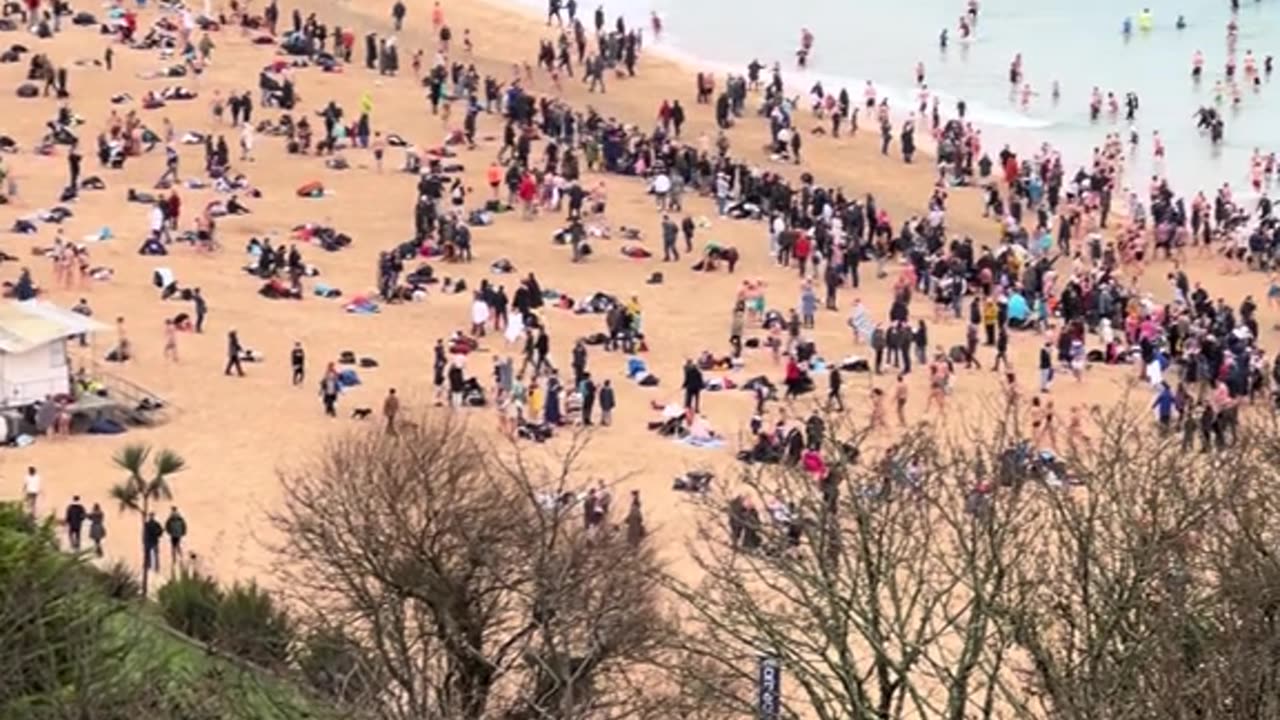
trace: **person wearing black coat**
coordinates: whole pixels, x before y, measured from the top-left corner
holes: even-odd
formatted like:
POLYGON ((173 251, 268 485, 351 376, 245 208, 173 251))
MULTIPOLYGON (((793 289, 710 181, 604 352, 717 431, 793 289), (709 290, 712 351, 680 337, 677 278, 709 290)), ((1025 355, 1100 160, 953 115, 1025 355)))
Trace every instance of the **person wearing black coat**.
POLYGON ((82 527, 87 517, 86 509, 80 501, 80 496, 73 496, 72 501, 65 510, 64 519, 67 529, 69 546, 72 551, 78 551, 81 546, 82 527))
POLYGON ((696 412, 700 412, 700 395, 705 386, 701 370, 690 360, 686 360, 684 367, 684 376, 682 385, 685 395, 685 400, 684 404, 686 409, 692 408, 696 412))
POLYGON ((230 375, 233 368, 239 377, 244 377, 244 372, 241 363, 241 354, 243 349, 235 329, 228 332, 227 357, 227 363, 224 371, 224 375, 230 375))
POLYGON ((579 385, 579 391, 581 395, 582 403, 581 409, 583 425, 588 426, 592 426, 592 421, 591 417, 597 398, 597 388, 589 373, 585 373, 579 385))

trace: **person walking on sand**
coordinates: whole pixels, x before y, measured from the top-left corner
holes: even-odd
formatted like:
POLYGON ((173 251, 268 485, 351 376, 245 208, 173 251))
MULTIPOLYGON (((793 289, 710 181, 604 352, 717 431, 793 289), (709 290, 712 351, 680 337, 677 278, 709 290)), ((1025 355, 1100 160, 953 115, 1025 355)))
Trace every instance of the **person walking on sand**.
POLYGON ((230 375, 233 367, 239 377, 244 377, 244 373, 241 362, 241 357, 243 348, 239 340, 236 330, 232 329, 228 333, 227 358, 227 363, 224 371, 224 375, 230 375))
POLYGON ((179 565, 183 554, 182 543, 187 533, 187 525, 185 519, 174 505, 164 525, 165 533, 169 536, 171 549, 171 560, 174 571, 179 565))
POLYGON ((102 543, 106 536, 105 523, 105 516, 103 511, 98 503, 94 503, 87 516, 89 524, 89 536, 94 545, 94 550, 95 556, 101 558, 104 554, 102 543))
POLYGON ((626 541, 630 547, 635 548, 642 543, 647 534, 640 499, 640 490, 632 490, 630 506, 625 520, 626 532, 626 541))
POLYGON ((241 156, 240 161, 253 162, 253 147, 255 138, 253 125, 247 120, 242 123, 240 136, 241 156))
POLYGON ((41 479, 34 466, 29 466, 23 482, 23 491, 24 501, 28 514, 34 517, 36 515, 38 499, 41 492, 41 479))
POLYGON ((397 0, 392 7, 392 16, 396 33, 402 30, 404 21, 407 11, 406 5, 401 0, 397 0))
POLYGON ((201 293, 201 289, 197 287, 192 290, 192 300, 196 317, 194 329, 197 334, 203 333, 203 324, 208 311, 207 303, 201 293))
POLYGON ((305 352, 301 342, 295 342, 291 352, 290 358, 292 373, 292 385, 297 386, 301 385, 305 378, 305 352))
POLYGON ((67 528, 69 548, 74 552, 80 551, 82 528, 87 516, 85 508, 81 502, 80 497, 76 494, 65 510, 64 519, 67 528))
POLYGON ((143 530, 144 566, 154 572, 160 572, 160 541, 164 534, 164 526, 156 519, 154 511, 148 514, 143 530))
POLYGON ((391 388, 384 401, 382 410, 386 423, 386 431, 390 434, 395 435, 397 431, 396 424, 396 419, 400 410, 400 401, 395 389, 391 388))
POLYGON ((907 424, 905 409, 908 398, 908 389, 905 383, 905 375, 900 373, 897 377, 894 396, 896 415, 898 424, 904 428, 907 424))
POLYGON ((163 355, 166 359, 175 363, 179 362, 175 324, 171 318, 166 318, 164 322, 164 340, 163 355))
POLYGON ((332 363, 330 363, 320 383, 320 392, 325 414, 329 417, 336 417, 336 401, 341 388, 337 372, 332 363))
POLYGON ((600 421, 600 425, 606 427, 610 426, 612 421, 612 414, 616 404, 616 397, 610 380, 605 380, 599 391, 599 395, 598 399, 601 412, 600 421))
POLYGON ((705 385, 701 370, 690 360, 686 359, 684 367, 682 388, 684 392, 684 406, 686 410, 691 409, 695 412, 701 412, 700 405, 700 395, 705 385))
POLYGON ((826 402, 826 407, 829 411, 834 404, 838 411, 844 412, 845 408, 841 394, 842 378, 841 372, 838 365, 833 365, 829 373, 829 390, 826 402))

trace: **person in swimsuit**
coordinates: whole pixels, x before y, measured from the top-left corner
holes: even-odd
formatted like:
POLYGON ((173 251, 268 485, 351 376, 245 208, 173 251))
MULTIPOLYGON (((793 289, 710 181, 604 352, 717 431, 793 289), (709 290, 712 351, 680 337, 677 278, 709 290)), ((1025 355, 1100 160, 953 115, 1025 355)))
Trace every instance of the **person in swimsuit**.
POLYGON ((166 359, 176 363, 178 360, 178 354, 175 324, 171 318, 166 318, 164 322, 164 340, 163 355, 166 359))
POLYGON ((885 427, 884 402, 884 392, 879 388, 873 388, 871 391, 871 403, 869 423, 869 429, 874 430, 885 427))
POLYGON ((905 427, 907 424, 905 413, 905 408, 908 398, 908 389, 905 383, 905 375, 899 374, 897 378, 897 382, 894 395, 896 414, 899 425, 905 427))

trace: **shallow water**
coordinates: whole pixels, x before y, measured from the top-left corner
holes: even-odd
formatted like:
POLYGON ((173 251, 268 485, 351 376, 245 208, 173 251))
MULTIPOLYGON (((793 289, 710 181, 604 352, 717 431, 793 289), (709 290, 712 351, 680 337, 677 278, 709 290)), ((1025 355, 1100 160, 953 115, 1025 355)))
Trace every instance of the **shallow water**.
MULTIPOLYGON (((1086 160, 1108 131, 1129 135, 1123 116, 1091 123, 1088 114, 1089 95, 1094 85, 1121 98, 1130 90, 1138 94, 1142 105, 1135 124, 1142 138, 1129 177, 1139 190, 1153 171, 1164 172, 1181 192, 1211 187, 1225 181, 1242 191, 1248 179, 1249 158, 1254 148, 1280 152, 1280 138, 1272 130, 1280 119, 1280 73, 1256 93, 1244 85, 1240 58, 1251 48, 1261 71, 1263 57, 1280 53, 1280 0, 1242 0, 1237 75, 1244 96, 1238 111, 1225 106, 1226 139, 1218 149, 1197 133, 1192 115, 1198 106, 1212 104, 1214 80, 1222 76, 1227 55, 1226 26, 1231 14, 1228 0, 1185 0, 1183 7, 1173 3, 1152 4, 1154 23, 1149 33, 1136 29, 1128 40, 1121 31, 1125 11, 1107 0, 984 0, 973 40, 959 43, 957 23, 965 8, 964 0, 912 0, 908 2, 850 2, 739 0, 616 0, 605 5, 610 21, 621 11, 630 23, 648 25, 648 13, 655 9, 664 19, 663 47, 679 56, 717 70, 742 70, 753 56, 767 65, 780 60, 792 92, 804 92, 819 78, 832 93, 846 86, 857 104, 868 79, 902 112, 915 106, 915 63, 925 62, 927 85, 942 98, 943 115, 954 115, 954 98, 965 98, 969 116, 983 128, 986 148, 1006 141, 1025 154, 1046 140, 1058 147, 1074 165, 1086 160), (1025 113, 1011 96, 1007 78, 1010 60, 1020 51, 1023 56, 1024 77, 1037 93, 1025 113), (798 78, 794 54, 803 27, 817 36, 808 74, 798 78), (1190 78, 1191 59, 1196 48, 1205 53, 1205 78, 1197 87, 1190 78), (1160 167, 1153 167, 1151 131, 1159 130, 1168 151, 1160 167), (944 27, 949 31, 949 49, 941 51, 937 38, 944 27), (1061 100, 1055 104, 1049 93, 1055 79, 1061 87, 1061 100), (1179 13, 1187 18, 1186 30, 1174 27, 1179 13)), ((588 25, 595 5, 583 3, 580 11, 588 25)), ((540 0, 524 0, 531 6, 546 7, 540 0)), ((1141 5, 1127 11, 1136 21, 1141 5)))

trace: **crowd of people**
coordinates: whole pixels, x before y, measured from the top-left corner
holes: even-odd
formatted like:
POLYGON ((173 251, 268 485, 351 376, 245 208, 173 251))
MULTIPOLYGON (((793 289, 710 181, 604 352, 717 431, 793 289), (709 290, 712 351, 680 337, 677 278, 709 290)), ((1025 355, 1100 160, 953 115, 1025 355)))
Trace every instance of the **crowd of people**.
MULTIPOLYGON (((258 133, 277 139, 291 154, 322 154, 335 169, 344 152, 370 152, 380 173, 388 146, 404 148, 405 169, 417 177, 411 239, 379 253, 378 300, 392 308, 432 286, 472 298, 457 331, 435 343, 431 368, 436 402, 454 407, 491 407, 509 436, 543 442, 565 425, 610 426, 618 401, 613 379, 591 367, 589 346, 634 357, 646 347, 644 312, 636 297, 564 306, 530 272, 512 284, 501 280, 512 268, 492 265, 499 278, 468 289, 464 282, 441 282, 429 265, 405 271, 420 259, 469 264, 475 255, 473 226, 563 212, 563 228, 551 242, 570 246, 574 262, 591 262, 593 240, 608 235, 606 177, 642 182, 653 198, 664 263, 686 262, 697 272, 735 272, 741 257, 767 255, 799 277, 794 302, 766 303, 766 281, 745 277, 731 303, 727 355, 710 345, 681 368, 683 402, 656 423, 658 432, 704 442, 718 440, 702 397, 712 371, 745 371, 748 348, 763 348, 774 363, 751 387, 756 403, 746 461, 791 462, 822 478, 828 468, 820 416, 795 412, 794 402, 824 385, 828 411, 864 411, 873 431, 905 424, 913 368, 928 377, 927 413, 942 422, 963 370, 998 372, 1008 410, 1028 417, 1033 443, 1057 450, 1059 421, 1051 393, 1059 370, 1081 380, 1091 366, 1120 365, 1152 387, 1155 422, 1210 451, 1232 443, 1241 406, 1280 384, 1280 357, 1270 364, 1259 342, 1258 304, 1249 293, 1237 303, 1213 297, 1191 277, 1188 254, 1218 252, 1229 273, 1272 268, 1280 227, 1265 196, 1252 211, 1239 204, 1228 185, 1187 200, 1156 176, 1144 197, 1124 175, 1124 143, 1112 134, 1076 172, 1048 145, 1027 159, 1004 147, 993 161, 961 104, 949 119, 934 99, 904 117, 896 133, 888 102, 868 84, 862 106, 876 117, 886 155, 896 137, 904 163, 916 161, 916 123, 932 128, 938 174, 917 213, 895 219, 877 198, 803 172, 793 180, 785 165, 801 164, 805 136, 832 143, 857 132, 857 111, 847 91, 812 86, 807 110, 790 96, 779 64, 764 82, 757 60, 718 89, 712 74, 698 73, 693 114, 707 104, 718 129, 691 137, 680 98, 665 99, 640 126, 570 103, 558 92, 577 64, 589 89, 603 92, 606 69, 622 82, 642 70, 643 34, 619 18, 611 29, 596 10, 594 45, 572 1, 552 0, 547 19, 562 27, 556 39, 539 43, 536 64, 517 64, 506 82, 476 69, 469 30, 459 48, 437 2, 430 19, 439 44, 428 67, 413 54, 414 75, 443 124, 445 140, 437 149, 411 148, 378 127, 367 95, 353 114, 335 102, 301 97, 292 67, 277 66, 259 80, 259 104, 286 112, 303 103, 319 110, 324 135, 315 143, 307 112, 254 123, 252 92, 212 96, 212 119, 221 124, 227 106, 241 142, 235 162, 223 136, 180 137, 166 120, 161 134, 148 130, 135 112, 112 113, 98 141, 99 165, 109 169, 159 146, 166 149, 166 171, 152 193, 130 192, 154 217, 145 247, 166 249, 185 236, 197 247, 213 245, 217 218, 251 212, 238 197, 255 193, 247 174, 258 133), (176 143, 203 145, 205 179, 227 197, 195 213, 194 228, 184 233, 176 143), (475 193, 459 178, 455 148, 475 148, 481 117, 501 117, 501 144, 486 176, 491 194, 475 193), (992 235, 977 238, 955 231, 948 215, 953 193, 980 184, 992 235), (600 314, 604 333, 555 343, 546 315, 553 307, 600 314), (768 131, 770 165, 736 151, 730 136, 754 114, 768 131), (825 310, 849 325, 853 350, 817 347, 812 335, 825 310), (751 248, 702 241, 710 222, 747 225, 760 242, 751 248), (886 387, 876 380, 864 402, 846 402, 844 378, 850 373, 885 374, 895 377, 886 387), (888 308, 869 308, 856 293, 866 281, 891 284, 888 308), (1172 259, 1164 294, 1146 289, 1148 264, 1172 259), (488 379, 473 366, 479 344, 502 339, 488 379), (1034 369, 1010 365, 1010 343, 1038 347, 1034 369), (939 324, 962 323, 965 341, 948 348, 937 340, 939 324), (550 76, 555 95, 534 92, 535 71, 550 76), (1024 393, 1018 379, 1034 370, 1038 393, 1024 393), (779 406, 777 423, 765 421, 772 402, 779 406), (568 347, 567 366, 554 361, 568 347)), ((354 31, 295 13, 286 50, 322 69, 350 62, 354 31)), ((215 49, 195 36, 208 19, 183 10, 177 23, 157 23, 146 36, 179 49, 187 73, 199 74, 215 49)), ((264 242, 253 248, 254 273, 300 299, 307 268, 297 250, 264 242)), ((83 186, 70 106, 64 101, 47 142, 68 146, 71 198, 83 186)), ((366 35, 368 69, 390 77, 400 72, 396 38, 366 35)), ((318 379, 323 412, 333 418, 347 378, 336 361, 318 379)), ((275 30, 281 13, 272 0, 259 17, 242 9, 219 24, 275 30)), ((226 374, 243 375, 246 350, 234 329, 228 331, 226 374)), ((1069 407, 1063 437, 1071 444, 1088 442, 1082 408, 1069 407)), ((397 429, 402 401, 392 388, 380 408, 389 433, 397 429)), ((53 261, 68 278, 82 251, 61 241, 53 261)), ((113 26, 120 42, 136 42, 138 17, 131 14, 113 26)), ((306 353, 297 343, 290 360, 292 384, 305 382, 306 353)), ((182 296, 194 303, 198 333, 208 307, 198 288, 182 296)), ((166 321, 165 356, 177 363, 176 324, 166 321)), ((1280 305, 1280 280, 1273 275, 1266 292, 1269 306, 1280 305)), ((397 1, 391 17, 402 28, 408 10, 397 1)), ((644 230, 628 229, 623 239, 639 239, 644 230)), ((634 242, 623 253, 649 253, 634 242)), ((143 533, 155 546, 163 534, 143 533)))

